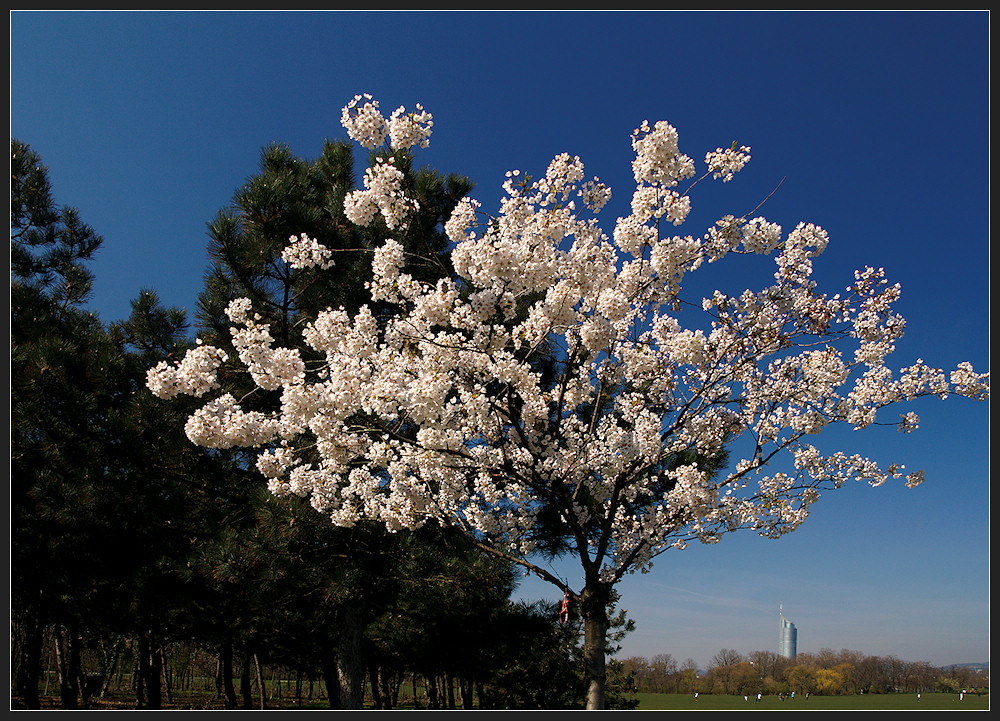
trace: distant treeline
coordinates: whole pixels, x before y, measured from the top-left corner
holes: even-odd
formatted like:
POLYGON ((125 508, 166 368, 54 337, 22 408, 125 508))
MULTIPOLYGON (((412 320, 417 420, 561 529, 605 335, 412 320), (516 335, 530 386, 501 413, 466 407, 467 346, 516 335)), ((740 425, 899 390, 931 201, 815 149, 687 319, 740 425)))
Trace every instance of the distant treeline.
POLYGON ((925 662, 907 662, 892 656, 874 656, 855 651, 824 649, 817 653, 802 653, 791 659, 770 651, 759 651, 743 654, 723 648, 712 660, 707 671, 700 674, 692 660, 679 665, 670 654, 660 654, 650 659, 635 656, 621 660, 623 672, 633 678, 637 692, 654 693, 710 693, 740 695, 819 694, 823 695, 877 693, 957 692, 989 689, 989 671, 976 665, 933 666, 925 662))

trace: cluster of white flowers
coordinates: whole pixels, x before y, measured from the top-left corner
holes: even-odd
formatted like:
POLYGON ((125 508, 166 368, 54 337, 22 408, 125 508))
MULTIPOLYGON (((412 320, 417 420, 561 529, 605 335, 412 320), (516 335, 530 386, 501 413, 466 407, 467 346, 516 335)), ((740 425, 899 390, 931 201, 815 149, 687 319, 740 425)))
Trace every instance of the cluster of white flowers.
POLYGON ((341 123, 347 131, 350 138, 370 150, 383 144, 388 131, 388 127, 385 119, 379 110, 379 103, 373 99, 370 94, 356 95, 342 110, 341 123))
POLYGON ((481 203, 471 198, 464 198, 458 203, 446 222, 444 228, 447 237, 453 242, 458 244, 469 239, 466 230, 472 226, 476 225, 476 215, 481 203))
POLYGON ((163 360, 147 372, 147 386, 153 394, 160 398, 169 399, 180 395, 203 396, 206 392, 218 388, 216 372, 220 365, 227 360, 227 355, 222 351, 213 347, 199 344, 197 347, 187 352, 182 360, 174 366, 163 360))
POLYGON ((258 447, 276 439, 280 431, 280 426, 274 419, 265 414, 254 411, 244 411, 231 394, 226 393, 197 410, 188 420, 185 426, 185 431, 188 437, 193 443, 207 448, 258 447))
POLYGON ((256 385, 265 390, 274 390, 290 385, 303 383, 305 379, 305 365, 296 349, 282 348, 274 348, 269 326, 257 322, 256 318, 250 318, 247 309, 247 298, 234 300, 227 309, 227 313, 231 319, 239 318, 240 325, 234 325, 231 330, 232 341, 240 360, 247 369, 256 385))
POLYGON ((363 180, 364 189, 349 192, 345 198, 345 214, 352 223, 365 226, 370 225, 376 214, 380 214, 389 229, 404 227, 408 215, 419 207, 417 202, 406 197, 401 188, 404 173, 396 167, 392 158, 385 160, 380 158, 374 167, 366 169, 363 180))
POLYGON ((950 374, 950 381, 952 386, 958 394, 979 400, 987 400, 989 393, 989 373, 977 374, 969 362, 961 362, 955 371, 950 374))
POLYGON ((381 114, 378 101, 374 100, 370 94, 356 95, 342 110, 341 122, 351 138, 367 149, 372 150, 382 145, 388 137, 391 149, 406 150, 414 146, 427 147, 433 124, 433 117, 418 103, 414 112, 408 112, 401 106, 392 113, 388 120, 381 114))
POLYGON ((415 112, 409 113, 402 106, 393 112, 388 123, 390 144, 395 149, 408 149, 414 146, 428 147, 433 121, 432 115, 424 110, 422 106, 417 103, 415 112))
POLYGON ((688 364, 697 366, 705 363, 708 352, 708 344, 702 330, 683 329, 673 333, 663 339, 663 347, 672 362, 678 365, 688 364))
POLYGON ((324 269, 332 267, 334 263, 331 250, 314 239, 310 238, 304 234, 297 236, 290 236, 289 245, 282 251, 282 259, 293 268, 300 269, 317 266, 324 269))
MULTIPOLYGON (((766 219, 725 216, 700 237, 660 237, 660 221, 685 222, 691 200, 677 189, 680 180, 694 176, 694 163, 679 151, 677 132, 667 123, 643 124, 633 136, 635 189, 631 215, 618 219, 609 239, 594 218, 611 193, 596 179, 586 181, 581 159, 562 153, 535 182, 513 170, 503 184, 506 193, 496 217, 480 220, 476 200, 462 200, 445 224, 456 277, 426 285, 403 273, 403 247, 390 238, 373 254, 371 296, 401 305, 399 314, 379 318, 366 306, 352 317, 339 308, 320 313, 304 330, 304 342, 326 358, 315 374, 308 373, 297 352, 274 347, 270 334, 243 299, 230 305, 234 346, 258 386, 280 393, 281 410, 269 415, 245 412, 227 394, 211 401, 190 420, 188 435, 205 446, 263 446, 257 465, 274 493, 299 493, 342 526, 370 517, 394 529, 418 527, 429 518, 446 519, 474 532, 503 539, 512 554, 528 552, 539 496, 553 502, 584 550, 594 533, 602 533, 606 580, 614 581, 633 568, 645 569, 660 551, 696 539, 712 543, 727 531, 748 527, 768 536, 789 532, 804 520, 820 489, 853 480, 921 482, 922 475, 840 454, 824 455, 802 440, 834 423, 869 426, 884 409, 923 395, 988 397, 988 377, 964 363, 949 375, 919 362, 894 378, 883 362, 905 325, 892 308, 899 294, 879 270, 860 270, 844 297, 823 295, 812 278, 813 263, 829 243, 825 230, 804 222, 787 234, 766 219), (700 303, 705 322, 693 325, 680 294, 684 277, 731 253, 774 254, 776 269, 769 287, 732 296, 717 290, 700 303), (677 460, 683 455, 709 456, 747 439, 752 452, 715 476, 677 460), (767 468, 766 460, 783 448, 791 452, 795 466, 786 472, 767 468), (308 445, 320 462, 306 465, 295 450, 308 445)), ((382 142, 424 144, 431 116, 399 112, 387 123, 370 96, 358 96, 343 112, 345 128, 365 148, 382 142)), ((348 195, 348 218, 362 224, 381 218, 398 228, 414 205, 402 194, 401 172, 385 161, 365 173, 365 189, 348 195)), ((201 347, 173 368, 162 364, 149 372, 149 387, 163 397, 212 390, 222 351, 201 347)), ((746 147, 707 154, 708 172, 727 181, 749 160, 746 147)), ((288 253, 296 262, 325 257, 301 236, 288 253)), ((906 412, 899 427, 912 431, 919 419, 906 412)))
POLYGON ((737 149, 734 142, 732 147, 724 150, 720 148, 706 154, 705 162, 715 179, 722 178, 723 182, 728 182, 733 178, 735 173, 740 171, 750 159, 749 146, 742 146, 737 149))
POLYGON ((728 253, 742 250, 749 253, 768 254, 777 249, 783 242, 781 226, 760 217, 747 220, 729 215, 718 220, 704 236, 704 245, 710 261, 714 261, 728 253))
POLYGON ((673 188, 681 179, 692 177, 695 172, 693 161, 687 156, 680 153, 678 145, 678 134, 675 128, 665 121, 659 121, 651 128, 646 120, 632 133, 632 145, 636 156, 632 164, 634 178, 638 187, 647 184, 673 188))

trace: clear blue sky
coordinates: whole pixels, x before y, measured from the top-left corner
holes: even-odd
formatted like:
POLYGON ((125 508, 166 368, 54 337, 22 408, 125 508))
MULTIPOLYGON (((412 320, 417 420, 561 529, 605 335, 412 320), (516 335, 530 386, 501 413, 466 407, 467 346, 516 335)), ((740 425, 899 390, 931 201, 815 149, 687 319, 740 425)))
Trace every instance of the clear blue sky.
MULTIPOLYGON (((617 192, 604 222, 625 214, 631 190, 629 133, 644 119, 670 121, 679 131, 682 150, 700 162, 706 151, 735 141, 752 147, 752 163, 732 182, 696 194, 687 233, 697 234, 723 213, 743 214, 785 179, 761 212, 787 229, 804 220, 827 228, 832 241, 816 272, 826 291, 840 292, 864 264, 883 268, 902 285, 907 334, 889 361, 896 370, 919 358, 945 369, 969 359, 980 372, 989 368, 989 13, 461 12, 202 13, 197 12, 15 12, 11 14, 11 136, 30 144, 47 163, 57 202, 75 206, 106 240, 98 258, 92 307, 107 321, 122 319, 140 289, 155 288, 165 303, 193 309, 206 265, 206 224, 256 169, 260 148, 274 141, 286 142, 299 156, 316 157, 325 138, 344 138, 339 109, 357 93, 371 92, 386 110, 422 103, 435 117, 435 134, 417 162, 472 177, 486 209, 495 209, 505 171, 514 168, 538 174, 555 154, 569 151, 617 192)), ((823 497, 802 529, 776 542, 736 534, 713 546, 666 553, 650 574, 630 578, 621 586, 623 605, 639 626, 625 641, 621 656, 668 653, 706 665, 720 649, 777 650, 778 604, 799 629, 799 650, 848 649, 939 665, 989 660, 989 405, 953 398, 921 403, 922 428, 914 435, 845 433, 833 440, 842 448, 928 472, 919 489, 851 487, 823 497)), ((736 291, 768 281, 725 272, 704 281, 736 291)), ((547 587, 525 583, 525 596, 556 598, 547 587)))

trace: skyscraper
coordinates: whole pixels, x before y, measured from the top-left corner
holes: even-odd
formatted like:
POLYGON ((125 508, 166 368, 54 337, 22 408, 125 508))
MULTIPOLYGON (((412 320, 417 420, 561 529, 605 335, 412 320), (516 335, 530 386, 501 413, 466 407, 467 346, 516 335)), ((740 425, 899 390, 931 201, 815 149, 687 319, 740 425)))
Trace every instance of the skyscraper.
POLYGON ((778 654, 786 658, 793 659, 797 656, 797 630, 794 624, 787 620, 782 614, 781 604, 779 604, 779 649, 778 654))

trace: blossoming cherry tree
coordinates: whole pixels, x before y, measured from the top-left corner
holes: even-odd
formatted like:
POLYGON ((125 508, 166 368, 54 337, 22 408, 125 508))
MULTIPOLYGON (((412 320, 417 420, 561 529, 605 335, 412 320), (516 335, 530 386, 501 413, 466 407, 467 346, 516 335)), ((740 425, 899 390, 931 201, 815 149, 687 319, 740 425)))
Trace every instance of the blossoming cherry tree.
MULTIPOLYGON (((604 707, 606 613, 615 584, 628 572, 648 570, 657 555, 695 540, 710 543, 739 528, 774 537, 796 529, 822 491, 856 479, 878 485, 894 477, 916 486, 924 476, 855 455, 822 452, 809 440, 829 426, 871 427, 880 411, 924 395, 988 397, 988 378, 964 362, 949 374, 918 361, 895 374, 884 364, 905 326, 892 307, 900 293, 880 269, 859 269, 843 294, 823 294, 812 279, 813 264, 829 243, 824 229, 804 222, 788 232, 762 217, 724 215, 700 237, 672 235, 690 213, 691 188, 704 179, 731 180, 750 158, 747 146, 709 151, 700 178, 669 123, 643 124, 632 134, 634 187, 630 212, 605 233, 596 220, 611 194, 598 179, 586 179, 580 158, 561 153, 538 179, 508 172, 499 211, 490 218, 472 198, 463 199, 446 224, 453 275, 430 285, 408 275, 402 246, 390 237, 372 254, 371 303, 352 316, 335 307, 310 318, 302 337, 323 361, 310 365, 296 349, 278 347, 246 298, 229 306, 234 347, 258 389, 281 398, 275 412, 246 411, 232 394, 215 394, 223 351, 202 344, 176 365, 160 364, 148 372, 148 387, 163 399, 182 393, 209 397, 185 427, 191 441, 210 448, 257 448, 256 464, 273 493, 301 495, 343 527, 371 518, 393 529, 413 529, 432 521, 458 526, 485 549, 513 560, 566 592, 584 616, 587 708, 604 707), (759 291, 721 292, 693 302, 681 295, 685 277, 731 255, 773 255, 773 281, 759 291), (539 561, 542 546, 570 553, 579 561, 583 586, 575 590, 539 561)), ((383 223, 388 234, 404 226, 415 202, 406 198, 391 154, 427 144, 434 121, 428 112, 397 110, 386 119, 371 96, 358 96, 343 109, 342 122, 350 136, 366 148, 390 150, 364 174, 363 188, 349 194, 343 211, 354 224, 383 223)), ((291 237, 285 259, 295 266, 333 263, 332 253, 306 236, 291 237)), ((904 411, 898 425, 906 433, 918 427, 918 417, 904 411)))

